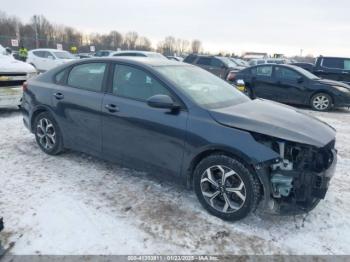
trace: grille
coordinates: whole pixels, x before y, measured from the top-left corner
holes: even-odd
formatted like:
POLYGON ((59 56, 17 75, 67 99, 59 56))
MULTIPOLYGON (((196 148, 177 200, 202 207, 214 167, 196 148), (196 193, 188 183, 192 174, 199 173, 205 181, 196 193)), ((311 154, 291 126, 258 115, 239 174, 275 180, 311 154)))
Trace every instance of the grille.
POLYGON ((5 73, 0 73, 0 77, 3 76, 26 76, 26 73, 12 72, 7 72, 5 73))
POLYGON ((25 82, 25 80, 17 80, 13 81, 0 81, 0 87, 18 86, 22 86, 23 82, 25 82))

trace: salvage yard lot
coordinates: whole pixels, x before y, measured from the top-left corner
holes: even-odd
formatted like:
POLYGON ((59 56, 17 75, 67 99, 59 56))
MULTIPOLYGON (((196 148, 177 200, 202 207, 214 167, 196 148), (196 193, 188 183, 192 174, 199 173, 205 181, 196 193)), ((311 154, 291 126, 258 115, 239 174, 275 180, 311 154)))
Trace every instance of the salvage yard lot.
POLYGON ((1 242, 7 246, 14 241, 11 252, 15 254, 214 254, 350 254, 350 179, 349 175, 350 163, 350 111, 345 109, 325 113, 321 113, 305 110, 306 113, 314 115, 333 126, 337 129, 337 148, 339 152, 338 167, 325 200, 318 205, 315 210, 306 215, 280 217, 263 214, 258 211, 242 221, 229 223, 207 214, 196 199, 194 193, 178 185, 152 177, 151 175, 133 171, 83 154, 70 151, 55 157, 44 154, 36 144, 34 137, 24 128, 19 111, 9 110, 0 110, 0 215, 5 219, 5 229, 1 236, 1 242))

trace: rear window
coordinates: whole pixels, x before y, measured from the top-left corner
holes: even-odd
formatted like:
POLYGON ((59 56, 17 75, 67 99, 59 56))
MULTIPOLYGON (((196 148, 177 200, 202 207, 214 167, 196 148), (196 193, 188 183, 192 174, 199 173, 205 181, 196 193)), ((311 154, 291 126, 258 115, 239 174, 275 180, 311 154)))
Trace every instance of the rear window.
POLYGON ((323 58, 322 62, 322 66, 327 68, 338 69, 344 69, 344 59, 336 58, 323 58))
POLYGON ((88 64, 83 64, 75 66, 74 66, 70 72, 67 83, 70 86, 79 88, 92 91, 101 91, 104 74, 106 66, 106 64, 104 63, 86 63, 88 64))
POLYGON ((197 62, 196 64, 210 66, 208 65, 212 65, 211 64, 212 59, 207 57, 200 57, 197 62))
POLYGON ((197 56, 193 55, 191 55, 187 56, 184 60, 184 62, 189 63, 193 63, 197 56))
POLYGON ((271 77, 272 73, 272 66, 258 66, 260 67, 256 67, 251 69, 252 74, 258 76, 271 77))

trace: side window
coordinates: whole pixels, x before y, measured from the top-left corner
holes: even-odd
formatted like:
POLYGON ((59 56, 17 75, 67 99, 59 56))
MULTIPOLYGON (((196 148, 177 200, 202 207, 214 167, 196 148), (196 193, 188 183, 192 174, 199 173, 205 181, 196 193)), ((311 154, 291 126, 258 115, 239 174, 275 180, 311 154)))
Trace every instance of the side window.
POLYGON ((272 66, 260 66, 256 68, 256 76, 258 76, 271 77, 272 73, 272 66))
POLYGON ((48 58, 55 59, 55 56, 50 52, 46 51, 45 54, 45 58, 48 58))
POLYGON ((184 62, 189 63, 193 63, 197 56, 193 55, 188 55, 184 60, 184 62))
POLYGON ((42 51, 33 51, 33 54, 38 57, 44 58, 44 53, 46 52, 42 51))
POLYGON ((69 74, 67 84, 70 86, 92 91, 101 91, 103 79, 106 67, 106 63, 90 63, 78 65, 73 67, 69 74))
POLYGON ((171 96, 169 91, 160 83, 151 76, 144 71, 130 66, 118 65, 115 68, 113 79, 113 94, 124 97, 145 101, 152 96, 158 94, 162 94, 171 96))
POLYGON ((214 59, 211 59, 211 66, 216 67, 222 67, 224 65, 223 62, 216 58, 212 58, 214 59))
POLYGON ((322 62, 322 66, 327 68, 336 69, 344 69, 344 60, 339 58, 323 58, 322 62))
POLYGON ((345 59, 344 62, 344 70, 350 70, 350 59, 345 59))
POLYGON ((275 67, 275 77, 279 79, 286 80, 296 81, 301 75, 293 70, 281 67, 275 67))
POLYGON ((55 75, 55 83, 60 84, 62 84, 64 80, 65 76, 67 72, 67 69, 65 69, 55 75))
POLYGON ((197 64, 201 65, 210 66, 211 64, 211 60, 213 59, 206 57, 200 57, 197 62, 197 64))

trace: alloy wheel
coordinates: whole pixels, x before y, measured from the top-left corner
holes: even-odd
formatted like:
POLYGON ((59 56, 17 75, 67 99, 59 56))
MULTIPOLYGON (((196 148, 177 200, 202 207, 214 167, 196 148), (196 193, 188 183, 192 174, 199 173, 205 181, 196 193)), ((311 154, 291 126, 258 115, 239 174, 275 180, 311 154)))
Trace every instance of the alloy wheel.
POLYGON ((329 108, 330 104, 330 101, 328 97, 324 95, 318 95, 320 96, 316 96, 313 100, 313 105, 315 109, 320 110, 321 110, 321 111, 326 109, 329 108))
POLYGON ((37 137, 39 138, 39 142, 41 146, 47 150, 51 150, 55 145, 56 143, 56 134, 55 129, 53 124, 49 119, 45 118, 41 118, 38 122, 36 132, 37 137))
POLYGON ((202 194, 207 203, 213 208, 220 212, 227 213, 233 213, 237 211, 242 207, 245 202, 246 198, 246 190, 244 182, 241 178, 235 171, 230 168, 226 167, 222 165, 217 165, 209 168, 204 171, 201 177, 200 185, 202 194))

